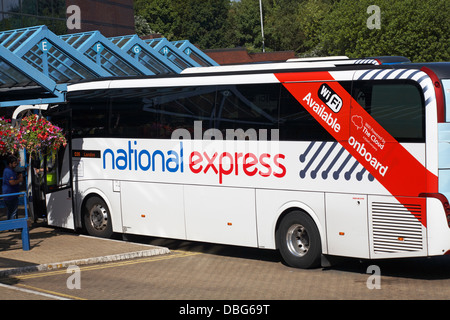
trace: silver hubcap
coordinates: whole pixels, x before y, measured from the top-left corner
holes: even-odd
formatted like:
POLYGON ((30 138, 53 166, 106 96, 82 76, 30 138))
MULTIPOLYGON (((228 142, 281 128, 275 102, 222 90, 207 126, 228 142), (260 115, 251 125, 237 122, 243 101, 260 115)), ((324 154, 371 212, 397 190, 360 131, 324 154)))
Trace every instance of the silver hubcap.
POLYGON ((95 205, 90 211, 90 222, 93 228, 100 231, 104 230, 107 226, 108 220, 108 216, 107 211, 103 206, 99 205, 95 205))
POLYGON ((286 235, 286 243, 289 250, 293 255, 300 257, 304 256, 308 251, 310 246, 309 236, 307 230, 303 226, 299 224, 295 224, 290 227, 286 235))

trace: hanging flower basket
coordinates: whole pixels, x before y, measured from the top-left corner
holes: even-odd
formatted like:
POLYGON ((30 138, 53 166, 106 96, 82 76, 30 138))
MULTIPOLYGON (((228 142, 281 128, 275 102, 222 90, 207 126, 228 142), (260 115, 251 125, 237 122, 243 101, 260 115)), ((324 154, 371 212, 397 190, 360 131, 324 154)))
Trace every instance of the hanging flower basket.
POLYGON ((20 145, 30 154, 32 158, 36 156, 40 153, 49 153, 58 150, 61 146, 65 146, 67 143, 61 128, 57 127, 47 120, 35 114, 22 118, 19 130, 20 145))
POLYGON ((48 154, 59 149, 61 146, 65 146, 67 143, 61 128, 57 127, 47 120, 34 114, 21 119, 22 120, 19 126, 12 126, 10 120, 2 118, 0 118, 0 155, 17 154, 20 149, 25 149, 32 158, 36 158, 40 154, 48 154))
POLYGON ((20 148, 21 150, 21 134, 20 129, 11 125, 11 121, 2 117, 0 120, 0 155, 4 155, 13 154, 17 153, 20 148))

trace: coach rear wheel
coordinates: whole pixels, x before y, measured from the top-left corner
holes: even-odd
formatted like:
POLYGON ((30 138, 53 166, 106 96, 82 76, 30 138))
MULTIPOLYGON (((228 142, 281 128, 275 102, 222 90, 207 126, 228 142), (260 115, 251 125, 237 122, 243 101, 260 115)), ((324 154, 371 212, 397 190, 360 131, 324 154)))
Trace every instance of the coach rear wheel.
POLYGON ((284 261, 290 266, 300 268, 312 268, 320 266, 321 248, 321 241, 319 232, 313 220, 306 214, 300 211, 295 211, 287 214, 282 220, 276 233, 277 246, 284 261))
POLYGON ((86 230, 89 234, 94 236, 106 238, 110 238, 113 233, 111 220, 109 210, 105 202, 101 198, 97 197, 91 197, 86 201, 84 215, 84 223, 86 230))

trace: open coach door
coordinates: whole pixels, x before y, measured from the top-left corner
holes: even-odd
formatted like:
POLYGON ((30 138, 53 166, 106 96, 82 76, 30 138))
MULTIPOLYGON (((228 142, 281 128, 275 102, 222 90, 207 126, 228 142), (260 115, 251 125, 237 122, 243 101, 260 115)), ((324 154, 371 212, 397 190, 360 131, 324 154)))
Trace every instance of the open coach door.
POLYGON ((45 114, 53 124, 61 128, 66 137, 67 145, 56 151, 52 150, 48 152, 41 160, 43 166, 44 176, 44 189, 47 212, 48 225, 71 229, 75 229, 73 210, 73 196, 71 144, 71 124, 70 126, 71 112, 69 109, 64 111, 50 111, 45 114))

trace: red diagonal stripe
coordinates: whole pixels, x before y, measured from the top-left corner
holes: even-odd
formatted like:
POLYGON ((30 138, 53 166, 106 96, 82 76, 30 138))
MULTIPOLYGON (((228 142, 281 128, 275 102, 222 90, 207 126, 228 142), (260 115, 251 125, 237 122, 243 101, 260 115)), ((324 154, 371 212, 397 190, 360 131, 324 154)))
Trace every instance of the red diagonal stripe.
MULTIPOLYGON (((369 114, 351 96, 339 83, 335 81, 329 72, 309 72, 303 73, 274 74, 286 88, 321 125, 387 189, 401 203, 406 205, 408 201, 407 197, 417 197, 422 193, 428 193, 437 192, 438 186, 437 176, 429 171, 407 150, 393 137, 369 114), (324 82, 342 99, 343 104, 339 112, 333 112, 319 97, 318 93, 321 86, 324 82), (382 142, 378 145, 369 139, 373 135, 382 142), (298 81, 309 81, 307 85, 298 81)), ((425 210, 420 220, 422 224, 426 227, 425 210)))

